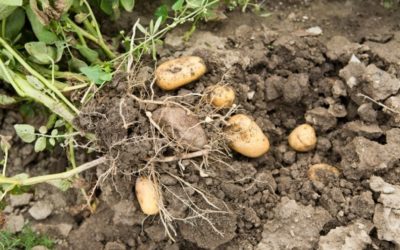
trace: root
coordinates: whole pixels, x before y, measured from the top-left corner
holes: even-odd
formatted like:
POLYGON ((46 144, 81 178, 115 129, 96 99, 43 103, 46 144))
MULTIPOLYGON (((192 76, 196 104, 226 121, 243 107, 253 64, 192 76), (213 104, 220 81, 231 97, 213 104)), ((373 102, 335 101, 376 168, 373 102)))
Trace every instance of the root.
POLYGON ((358 93, 357 96, 362 97, 369 100, 370 101, 382 107, 387 110, 391 111, 391 112, 396 114, 400 114, 400 111, 393 109, 387 106, 380 102, 379 102, 368 96, 360 93, 358 93))

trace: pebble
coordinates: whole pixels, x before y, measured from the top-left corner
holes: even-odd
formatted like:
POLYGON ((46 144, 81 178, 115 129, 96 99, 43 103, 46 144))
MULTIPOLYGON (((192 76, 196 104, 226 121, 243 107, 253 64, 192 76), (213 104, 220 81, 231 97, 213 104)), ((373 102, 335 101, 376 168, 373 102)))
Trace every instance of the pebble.
POLYGON ((306 32, 310 34, 311 35, 317 36, 322 34, 322 29, 318 26, 314 26, 316 27, 312 27, 306 30, 306 32))
POLYGON ((28 210, 29 214, 36 220, 41 220, 45 219, 49 216, 50 216, 53 210, 53 206, 50 202, 46 201, 38 201, 28 210))
POLYGON ((21 215, 11 215, 6 217, 5 229, 11 233, 14 233, 21 232, 24 226, 25 220, 24 222, 24 217, 21 215))
POLYGON ((24 194, 16 195, 10 195, 10 205, 13 207, 19 207, 23 206, 28 205, 33 196, 33 194, 29 193, 22 193, 24 194))

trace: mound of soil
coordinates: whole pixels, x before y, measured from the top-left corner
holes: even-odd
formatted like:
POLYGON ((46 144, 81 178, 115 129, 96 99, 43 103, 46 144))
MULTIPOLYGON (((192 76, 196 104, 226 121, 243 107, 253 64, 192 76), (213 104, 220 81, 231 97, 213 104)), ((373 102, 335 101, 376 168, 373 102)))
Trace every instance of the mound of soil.
MULTIPOLYGON (((91 188, 100 179, 96 190, 97 210, 91 215, 81 205, 85 203, 77 190, 62 193, 46 185, 37 186, 34 197, 25 197, 25 201, 13 196, 6 212, 8 216, 24 215, 26 219, 36 218, 25 209, 30 206, 44 206, 50 214, 31 220, 34 228, 57 237, 58 249, 317 249, 394 249, 399 246, 399 229, 395 225, 399 223, 400 157, 400 82, 398 78, 400 33, 394 32, 383 40, 364 34, 364 38, 354 42, 343 36, 321 37, 313 30, 290 28, 274 30, 256 22, 254 17, 247 19, 248 24, 237 25, 242 20, 233 18, 220 24, 211 24, 205 30, 196 31, 187 43, 182 40, 183 29, 168 34, 159 50, 160 62, 184 55, 198 55, 206 61, 208 71, 201 79, 175 91, 165 92, 153 85, 153 65, 150 61, 139 66, 131 76, 121 75, 103 89, 84 109, 77 122, 83 128, 96 134, 101 151, 113 159, 110 163, 84 175, 85 183, 91 188), (195 115, 206 135, 211 153, 189 157, 191 152, 168 135, 157 129, 151 114, 163 106, 180 106, 195 115), (257 159, 249 159, 228 150, 221 134, 224 127, 223 118, 232 113, 245 113, 253 118, 270 140, 271 148, 267 154, 257 159), (160 216, 146 217, 141 211, 134 194, 134 184, 137 176, 149 174, 158 179, 164 198, 164 209, 160 216), (204 103, 201 95, 206 88, 217 83, 227 84, 235 89, 237 107, 232 110, 216 110, 204 103), (306 153, 296 152, 289 147, 287 137, 296 126, 307 122, 317 129, 318 141, 316 149, 306 153), (310 180, 307 174, 309 166, 318 163, 330 164, 340 170, 340 175, 320 181, 310 180)), ((3 127, 13 116, 11 111, 4 114, 3 127)), ((34 161, 52 161, 40 155, 34 157, 34 161)), ((33 149, 19 149, 29 157, 33 149)), ((289 15, 290 22, 298 22, 289 15)), ((87 160, 82 155, 80 161, 87 160)))

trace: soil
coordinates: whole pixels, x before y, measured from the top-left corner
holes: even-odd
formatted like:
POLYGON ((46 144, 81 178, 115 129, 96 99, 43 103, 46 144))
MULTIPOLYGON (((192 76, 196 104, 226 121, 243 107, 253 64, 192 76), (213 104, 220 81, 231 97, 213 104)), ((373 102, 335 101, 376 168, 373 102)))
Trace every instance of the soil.
MULTIPOLYGON (((95 134, 102 153, 112 158, 110 162, 84 174, 78 186, 90 190, 96 185, 94 214, 85 209, 85 200, 77 188, 64 193, 48 185, 38 185, 29 191, 35 195, 19 199, 12 196, 4 212, 6 219, 21 215, 38 231, 47 233, 57 241, 56 249, 331 249, 396 249, 400 247, 398 226, 400 203, 400 82, 399 78, 400 14, 395 5, 390 9, 382 8, 380 1, 302 1, 288 0, 266 4, 273 15, 267 18, 251 13, 231 12, 225 20, 200 25, 188 42, 182 40, 186 27, 179 28, 168 34, 158 51, 161 62, 184 55, 198 55, 206 61, 208 72, 197 81, 177 90, 166 92, 152 85, 154 66, 150 59, 142 63, 127 80, 125 73, 118 76, 100 92, 84 109, 77 122, 82 128, 95 134), (268 153, 256 159, 250 159, 228 150, 223 138, 224 120, 231 112, 251 115, 269 139, 271 147, 268 153), (185 158, 192 151, 172 135, 156 128, 151 113, 163 106, 174 107, 179 106, 195 115, 202 128, 199 133, 208 140, 209 153, 185 158), (145 217, 135 197, 134 184, 138 175, 149 175, 160 184, 164 205, 161 216, 145 217), (201 95, 206 88, 217 83, 227 84, 235 89, 237 110, 216 110, 205 103, 201 95), (289 147, 287 137, 296 126, 307 122, 317 129, 318 141, 316 149, 305 153, 296 152, 289 147), (321 174, 318 180, 310 180, 307 174, 310 164, 325 163, 338 168, 340 175, 321 174), (30 208, 48 203, 46 216, 35 219, 30 208), (322 29, 322 35, 306 29, 318 26, 322 29)), ((0 114, 2 124, 0 134, 13 136, 13 146, 10 155, 10 173, 26 172, 35 175, 62 171, 69 164, 61 148, 49 153, 34 154, 33 147, 17 140, 11 125, 24 121, 20 113, 12 110, 2 110, 0 114)), ((129 30, 138 12, 114 26, 129 30)), ((95 155, 79 154, 77 161, 82 163, 92 159, 95 155)), ((179 129, 185 131, 184 122, 179 129)))

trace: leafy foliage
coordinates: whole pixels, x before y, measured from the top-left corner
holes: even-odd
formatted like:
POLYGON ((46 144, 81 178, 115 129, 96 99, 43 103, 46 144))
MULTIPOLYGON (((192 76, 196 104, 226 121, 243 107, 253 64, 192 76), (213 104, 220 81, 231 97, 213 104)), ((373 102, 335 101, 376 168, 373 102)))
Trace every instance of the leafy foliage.
POLYGON ((35 233, 30 227, 26 226, 25 227, 20 234, 15 234, 5 231, 0 231, 0 249, 24 249, 29 250, 36 246, 40 245, 48 248, 49 249, 53 249, 54 245, 54 241, 49 238, 48 236, 35 233))

